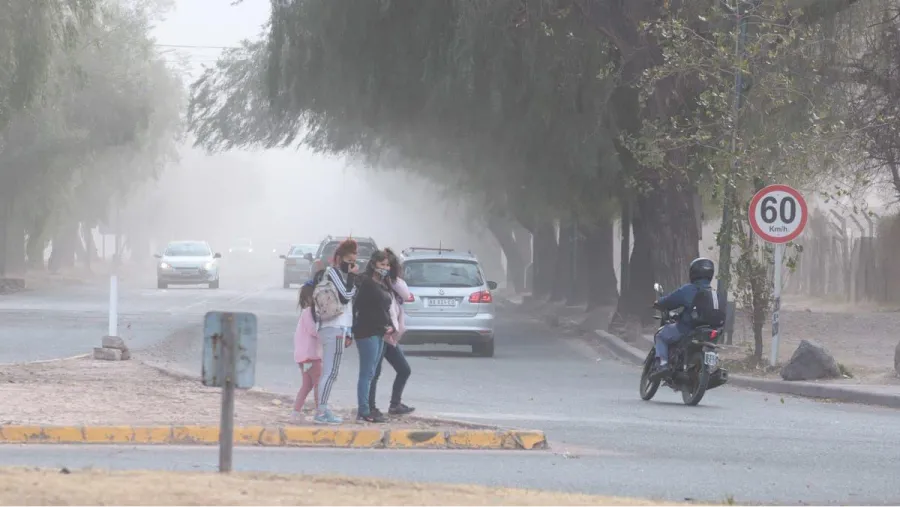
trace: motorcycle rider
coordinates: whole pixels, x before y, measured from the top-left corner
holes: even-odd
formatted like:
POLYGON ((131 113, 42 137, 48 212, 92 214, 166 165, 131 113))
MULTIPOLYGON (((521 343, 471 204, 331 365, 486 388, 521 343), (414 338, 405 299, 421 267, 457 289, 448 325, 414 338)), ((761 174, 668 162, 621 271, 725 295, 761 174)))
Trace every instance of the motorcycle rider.
POLYGON ((699 315, 715 313, 713 320, 719 320, 719 302, 717 292, 711 288, 711 282, 715 272, 715 265, 713 261, 707 258, 698 258, 691 262, 689 269, 689 275, 690 283, 684 285, 668 295, 660 297, 653 306, 663 311, 671 311, 680 307, 684 308, 675 322, 667 324, 659 330, 655 337, 655 351, 657 362, 652 371, 650 377, 655 380, 671 374, 671 366, 668 362, 669 356, 669 346, 677 341, 696 327, 706 324, 719 325, 715 322, 707 322, 710 318, 698 318, 698 295, 703 292, 708 291, 711 298, 699 298, 705 302, 704 306, 713 306, 708 310, 699 308, 699 315))

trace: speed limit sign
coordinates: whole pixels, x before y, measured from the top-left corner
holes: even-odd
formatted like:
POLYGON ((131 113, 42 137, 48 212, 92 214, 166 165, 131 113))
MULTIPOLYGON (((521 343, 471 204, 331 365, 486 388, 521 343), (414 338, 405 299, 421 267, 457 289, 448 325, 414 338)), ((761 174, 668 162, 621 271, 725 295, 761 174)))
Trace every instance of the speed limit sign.
POLYGON ((783 244, 793 240, 801 234, 806 224, 808 217, 807 203, 798 191, 786 185, 770 185, 757 192, 751 201, 749 209, 749 217, 751 226, 755 233, 767 242, 775 244, 783 244))

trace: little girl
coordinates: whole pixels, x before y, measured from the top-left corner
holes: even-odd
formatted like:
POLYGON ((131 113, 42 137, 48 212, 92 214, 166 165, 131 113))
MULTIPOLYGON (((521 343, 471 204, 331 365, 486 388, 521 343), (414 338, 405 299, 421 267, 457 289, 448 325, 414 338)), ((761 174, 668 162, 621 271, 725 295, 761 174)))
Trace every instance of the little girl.
MULTIPOLYGON (((321 347, 318 336, 313 295, 314 283, 310 280, 305 283, 300 290, 298 303, 302 310, 297 326, 294 339, 294 359, 301 369, 303 381, 302 385, 296 397, 291 420, 297 422, 303 421, 302 409, 310 392, 315 391, 314 400, 318 399, 318 386, 322 371, 321 347)), ((316 409, 318 409, 318 404, 316 400, 316 409)))

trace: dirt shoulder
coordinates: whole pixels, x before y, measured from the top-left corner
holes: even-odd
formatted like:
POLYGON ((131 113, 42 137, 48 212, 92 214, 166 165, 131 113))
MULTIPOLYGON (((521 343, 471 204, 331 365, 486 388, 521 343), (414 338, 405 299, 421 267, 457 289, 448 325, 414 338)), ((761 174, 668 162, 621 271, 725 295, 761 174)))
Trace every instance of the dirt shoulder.
POLYGON ((299 476, 246 473, 223 474, 191 472, 158 472, 144 471, 112 472, 89 470, 62 473, 58 470, 7 469, 0 469, 0 504, 7 505, 678 505, 654 502, 649 500, 462 485, 448 485, 389 481, 359 478, 299 476))
MULTIPOLYGON (((11 425, 219 425, 222 390, 215 388, 206 388, 197 380, 174 377, 137 361, 109 362, 84 358, 49 362, 0 366, 0 424, 11 425)), ((292 408, 290 398, 257 391, 237 391, 235 406, 235 425, 240 426, 277 426, 288 425, 292 408)), ((390 428, 431 429, 454 426, 425 420, 407 419, 391 419, 390 428)), ((345 420, 353 421, 352 426, 359 427, 352 415, 345 412, 345 420)))
MULTIPOLYGON (((853 377, 837 382, 855 384, 900 384, 900 380, 894 369, 894 351, 900 341, 900 312, 871 305, 855 305, 786 295, 780 316, 781 342, 779 349, 779 363, 786 363, 803 339, 816 341, 822 344, 853 377)), ((735 324, 734 345, 724 356, 728 359, 740 361, 752 352, 753 334, 750 320, 745 312, 738 310, 735 324)), ((763 356, 768 357, 771 350, 771 326, 768 322, 763 330, 763 356)), ((777 372, 757 371, 740 372, 768 376, 778 377, 777 372)))

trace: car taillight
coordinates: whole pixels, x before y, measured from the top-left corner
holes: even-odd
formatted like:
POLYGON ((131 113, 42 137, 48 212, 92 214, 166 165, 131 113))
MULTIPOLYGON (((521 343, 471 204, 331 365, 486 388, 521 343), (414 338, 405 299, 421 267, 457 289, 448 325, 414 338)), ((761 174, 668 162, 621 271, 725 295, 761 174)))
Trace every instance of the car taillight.
POLYGON ((710 333, 710 341, 715 341, 718 335, 718 330, 712 330, 710 333))
POLYGON ((415 297, 411 292, 406 300, 406 302, 413 302, 415 301, 415 297))
POLYGON ((492 295, 490 291, 481 291, 473 293, 469 296, 469 303, 492 303, 492 295))

